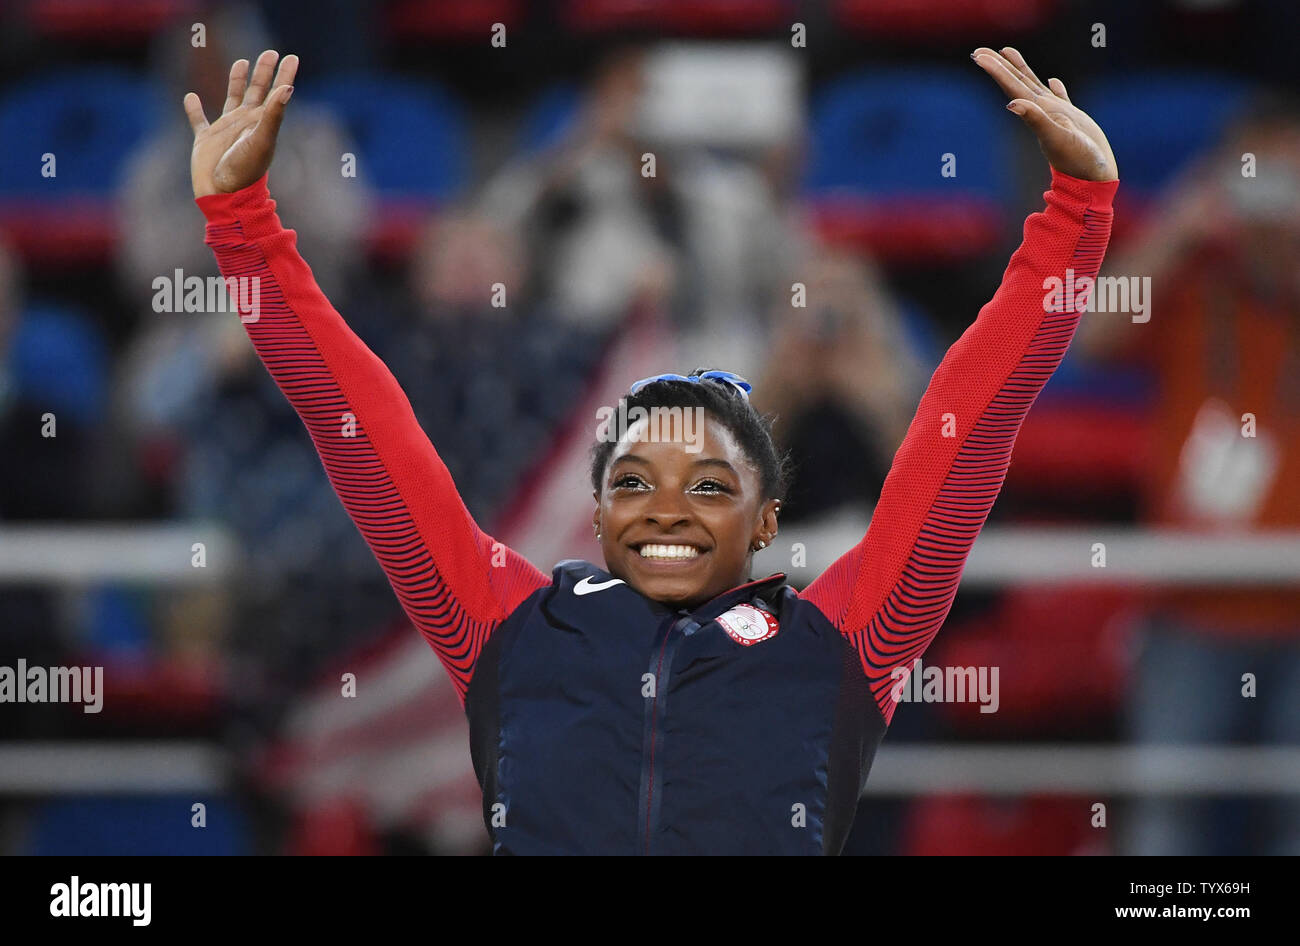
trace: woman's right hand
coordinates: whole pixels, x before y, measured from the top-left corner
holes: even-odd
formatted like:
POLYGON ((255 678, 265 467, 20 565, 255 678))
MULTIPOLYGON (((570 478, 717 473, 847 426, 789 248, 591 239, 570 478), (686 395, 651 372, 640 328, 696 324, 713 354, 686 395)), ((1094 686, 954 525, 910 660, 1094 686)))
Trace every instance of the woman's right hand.
POLYGON ((290 54, 284 58, 271 82, 279 54, 268 49, 260 55, 250 77, 248 60, 238 60, 231 67, 227 97, 221 115, 215 123, 208 124, 198 95, 190 91, 182 101, 195 135, 191 159, 192 184, 195 197, 234 192, 254 183, 268 170, 274 153, 276 138, 298 66, 298 57, 290 54))

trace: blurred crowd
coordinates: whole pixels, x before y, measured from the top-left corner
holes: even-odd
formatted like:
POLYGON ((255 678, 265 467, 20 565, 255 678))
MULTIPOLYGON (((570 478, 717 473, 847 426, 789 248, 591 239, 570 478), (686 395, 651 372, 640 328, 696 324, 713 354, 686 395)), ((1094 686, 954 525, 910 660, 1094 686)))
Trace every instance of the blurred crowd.
MULTIPOLYGON (((450 62, 440 71, 399 48, 407 80, 451 85, 463 70, 471 175, 428 205, 402 201, 365 171, 366 147, 403 152, 405 140, 371 141, 356 120, 311 94, 315 70, 336 78, 391 71, 364 5, 337 1, 325 17, 301 4, 180 4, 128 61, 159 95, 160 116, 124 161, 111 198, 116 231, 103 258, 75 263, 40 258, 11 214, 0 222, 0 522, 220 522, 244 554, 238 581, 190 590, 105 584, 70 592, 45 585, 0 584, 0 660, 118 666, 133 694, 95 719, 4 710, 3 738, 214 736, 249 757, 277 738, 322 673, 409 630, 386 580, 331 490, 305 432, 230 313, 157 313, 155 278, 218 274, 188 182, 190 132, 178 102, 195 89, 213 117, 232 61, 270 47, 303 54, 302 91, 288 111, 270 178, 271 193, 327 297, 398 378, 477 522, 495 535, 567 430, 586 423, 573 409, 601 381, 619 337, 634 320, 652 320, 672 342, 676 371, 703 363, 744 373, 797 465, 782 524, 815 523, 871 507, 931 371, 991 293, 1049 178, 1034 144, 996 107, 986 119, 1008 125, 1011 190, 999 203, 968 202, 993 235, 953 259, 907 220, 909 194, 860 226, 845 227, 843 207, 883 197, 888 182, 865 182, 859 194, 814 191, 819 91, 875 62, 844 39, 813 64, 795 62, 798 97, 772 122, 717 141, 647 118, 666 84, 655 30, 616 34, 574 50, 576 65, 537 79, 486 75, 492 50, 472 56, 463 36, 431 40, 450 62), (340 155, 360 151, 363 174, 340 174, 340 155), (206 44, 191 44, 195 21, 206 23, 206 44)), ((1123 523, 1227 530, 1300 527, 1300 109, 1257 74, 1163 179, 1127 186, 1126 154, 1157 145, 1112 138, 1124 183, 1104 274, 1151 276, 1155 303, 1149 325, 1112 312, 1087 314, 1070 356, 1029 417, 993 523, 1123 523), (1244 447, 1238 430, 1244 411, 1258 416, 1258 440, 1244 447), (1258 176, 1241 176, 1247 151, 1258 176)), ((927 662, 1001 665, 1004 710, 991 719, 956 707, 905 707, 890 738, 1293 744, 1300 741, 1300 590, 1137 592, 1036 587, 962 596, 927 662), (1245 672, 1259 675, 1259 699, 1232 699, 1245 672)), ((968 797, 866 802, 849 850, 856 853, 1300 852, 1300 806, 1239 804, 1236 818, 1197 800, 1142 800, 1114 839, 1099 842, 1070 799, 1039 797, 1001 803, 968 797)), ((255 789, 245 803, 250 850, 475 850, 476 838, 430 841, 427 804, 415 815, 261 798, 255 789)), ((1257 4, 1165 4, 1187 36, 1260 16, 1257 4)), ((1061 50, 1060 31, 1089 19, 1055 4, 1027 4, 1026 52, 1061 50)), ((959 67, 983 36, 929 49, 911 39, 901 63, 959 67)), ((1096 107, 1070 83, 1072 97, 1110 132, 1104 109, 1143 105, 1139 81, 1096 107)), ((29 817, 1 804, 11 849, 42 849, 29 817)), ((1127 62, 1072 52, 1050 74, 1087 76, 1127 62)), ((415 4, 389 4, 389 15, 427 26, 415 4)), ((880 121, 863 131, 865 149, 890 132, 880 121)), ((521 31, 540 15, 516 3, 521 31)), ((1138 16, 1114 3, 1116 25, 1138 16)), ((454 733, 459 719, 427 721, 454 733)))

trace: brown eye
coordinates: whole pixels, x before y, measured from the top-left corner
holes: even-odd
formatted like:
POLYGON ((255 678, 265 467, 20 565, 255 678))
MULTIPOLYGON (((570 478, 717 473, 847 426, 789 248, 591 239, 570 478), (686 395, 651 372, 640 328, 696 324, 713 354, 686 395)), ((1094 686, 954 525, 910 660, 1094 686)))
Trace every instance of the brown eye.
POLYGON ((633 488, 645 485, 640 477, 633 474, 623 474, 615 479, 611 484, 611 488, 633 488))
POLYGON ((698 490, 702 489, 706 492, 716 492, 727 493, 731 492, 730 488, 725 484, 720 481, 713 479, 700 481, 694 488, 698 490))

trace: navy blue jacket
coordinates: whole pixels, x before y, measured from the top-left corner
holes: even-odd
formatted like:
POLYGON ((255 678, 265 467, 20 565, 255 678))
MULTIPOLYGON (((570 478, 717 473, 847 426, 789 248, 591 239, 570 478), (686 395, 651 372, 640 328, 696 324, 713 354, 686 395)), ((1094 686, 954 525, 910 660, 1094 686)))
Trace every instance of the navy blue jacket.
POLYGON ((474 767, 484 791, 484 816, 499 854, 838 854, 844 845, 872 759, 886 727, 852 645, 814 605, 797 597, 781 573, 744 584, 689 612, 654 603, 589 562, 572 560, 556 565, 551 584, 532 593, 494 633, 480 655, 466 700, 474 767), (718 617, 745 604, 774 616, 776 632, 752 644, 728 633, 718 617))

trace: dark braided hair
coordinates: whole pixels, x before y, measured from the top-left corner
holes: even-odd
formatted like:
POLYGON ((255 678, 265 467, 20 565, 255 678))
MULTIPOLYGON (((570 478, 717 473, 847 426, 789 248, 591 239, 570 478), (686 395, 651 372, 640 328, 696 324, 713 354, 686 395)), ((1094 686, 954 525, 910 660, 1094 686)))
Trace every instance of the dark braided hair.
MULTIPOLYGON (((617 419, 640 414, 633 408, 700 408, 728 428, 759 473, 763 499, 784 499, 791 473, 790 460, 786 454, 778 452, 771 433, 772 418, 762 415, 730 384, 707 379, 695 382, 664 379, 649 383, 634 394, 624 395, 616 406, 608 438, 596 440, 592 448, 590 472, 593 488, 599 495, 606 468, 616 443, 625 432, 617 427, 617 419)), ((699 375, 710 369, 700 368, 688 374, 699 375)))

